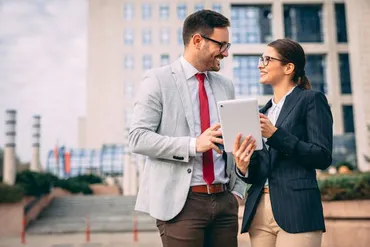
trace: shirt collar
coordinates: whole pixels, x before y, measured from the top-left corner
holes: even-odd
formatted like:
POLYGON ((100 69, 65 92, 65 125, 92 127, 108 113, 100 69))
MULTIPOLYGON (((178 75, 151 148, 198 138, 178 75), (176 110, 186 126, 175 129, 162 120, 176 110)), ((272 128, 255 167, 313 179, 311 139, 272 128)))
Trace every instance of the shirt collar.
POLYGON ((275 103, 273 98, 273 96, 271 100, 272 104, 272 107, 276 107, 278 105, 282 105, 284 103, 287 96, 292 93, 292 92, 296 87, 295 85, 291 90, 287 92, 285 96, 278 102, 280 103, 275 103))
POLYGON ((207 79, 208 79, 208 75, 207 71, 205 72, 200 72, 191 64, 182 56, 181 56, 180 60, 183 67, 184 72, 185 74, 186 80, 188 80, 194 76, 195 74, 200 73, 204 73, 207 79))

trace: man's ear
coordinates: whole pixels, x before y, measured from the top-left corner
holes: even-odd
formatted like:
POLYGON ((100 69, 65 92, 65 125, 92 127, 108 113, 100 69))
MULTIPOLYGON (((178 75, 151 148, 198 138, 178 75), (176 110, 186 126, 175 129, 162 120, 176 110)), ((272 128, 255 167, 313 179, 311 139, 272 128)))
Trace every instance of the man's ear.
POLYGON ((286 75, 289 75, 293 73, 295 69, 295 65, 292 63, 288 63, 285 67, 285 71, 284 71, 286 75))
POLYGON ((199 50, 201 48, 202 36, 201 38, 200 34, 194 34, 192 37, 192 41, 191 41, 193 44, 195 48, 199 50))

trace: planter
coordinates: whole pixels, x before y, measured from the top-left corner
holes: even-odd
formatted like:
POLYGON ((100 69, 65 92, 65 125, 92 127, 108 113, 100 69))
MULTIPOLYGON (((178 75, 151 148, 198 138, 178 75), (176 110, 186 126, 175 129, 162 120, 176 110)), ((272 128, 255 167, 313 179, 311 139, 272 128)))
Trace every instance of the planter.
POLYGON ((369 246, 370 240, 370 200, 353 200, 349 201, 339 201, 323 202, 324 214, 327 232, 323 236, 323 240, 322 247, 349 247, 353 246, 360 247, 365 247, 369 246))

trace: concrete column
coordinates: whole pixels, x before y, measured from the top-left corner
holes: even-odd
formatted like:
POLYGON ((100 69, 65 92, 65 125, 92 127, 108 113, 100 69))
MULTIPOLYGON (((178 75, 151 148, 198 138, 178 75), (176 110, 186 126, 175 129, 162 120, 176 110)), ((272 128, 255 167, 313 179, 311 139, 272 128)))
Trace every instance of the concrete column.
POLYGON ((38 172, 41 171, 40 158, 40 131, 41 125, 40 123, 41 117, 37 115, 35 115, 34 117, 33 115, 32 135, 32 158, 30 170, 38 172))
POLYGON ((15 181, 16 169, 16 158, 15 149, 16 143, 15 145, 16 129, 16 111, 14 110, 7 110, 6 112, 5 123, 6 128, 5 130, 6 140, 4 154, 3 180, 3 182, 10 185, 14 185, 15 181))
POLYGON ((368 99, 370 92, 370 84, 369 80, 370 74, 369 64, 370 58, 370 48, 369 44, 370 40, 370 2, 367 0, 360 0, 354 1, 346 0, 347 27, 350 59, 351 78, 352 94, 354 114, 357 158, 357 166, 360 171, 370 171, 370 163, 369 159, 370 149, 370 140, 367 139, 370 132, 367 125, 370 124, 370 104, 368 103, 368 99))
POLYGON ((137 171, 135 163, 136 162, 135 155, 134 155, 129 151, 128 142, 127 143, 128 137, 128 130, 126 130, 125 135, 124 159, 123 190, 123 195, 127 196, 132 195, 137 195, 138 187, 138 178, 137 171))

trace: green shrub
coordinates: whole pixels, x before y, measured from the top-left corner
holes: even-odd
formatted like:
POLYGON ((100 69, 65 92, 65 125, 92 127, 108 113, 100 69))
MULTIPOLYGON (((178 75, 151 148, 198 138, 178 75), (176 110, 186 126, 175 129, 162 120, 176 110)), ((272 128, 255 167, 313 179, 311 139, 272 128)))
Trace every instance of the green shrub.
POLYGON ((353 200, 370 199, 370 172, 366 173, 357 173, 342 175, 336 175, 330 176, 318 181, 319 186, 321 192, 322 200, 328 201, 337 200, 353 200))
POLYGON ((90 175, 81 175, 74 177, 73 177, 69 179, 74 181, 81 182, 85 182, 89 184, 98 184, 103 183, 103 179, 102 178, 98 176, 93 174, 88 174, 90 175))
POLYGON ((44 194, 48 194, 52 185, 57 178, 51 174, 47 173, 41 173, 35 172, 28 170, 26 170, 21 172, 17 173, 16 178, 16 184, 22 187, 25 195, 35 196, 39 196, 44 194))
POLYGON ((0 203, 15 203, 21 201, 23 197, 23 191, 21 187, 17 186, 12 186, 2 183, 0 183, 0 203))
POLYGON ((55 187, 59 187, 68 191, 74 194, 82 193, 85 194, 91 194, 93 193, 89 186, 89 184, 85 182, 81 182, 77 181, 72 178, 64 180, 59 180, 55 185, 55 187))

